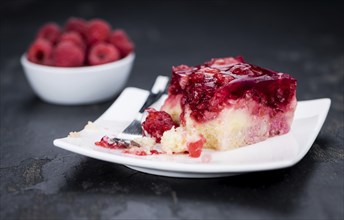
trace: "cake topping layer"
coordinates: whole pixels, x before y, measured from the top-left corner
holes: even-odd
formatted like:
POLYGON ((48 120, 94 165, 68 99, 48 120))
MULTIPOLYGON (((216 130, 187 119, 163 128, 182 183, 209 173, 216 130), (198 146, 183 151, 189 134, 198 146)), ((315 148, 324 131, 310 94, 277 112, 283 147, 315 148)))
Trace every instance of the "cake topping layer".
POLYGON ((251 98, 258 103, 272 108, 271 115, 281 111, 286 111, 291 100, 295 96, 296 84, 296 80, 288 74, 280 73, 253 65, 245 62, 242 57, 229 57, 213 59, 197 66, 180 65, 172 68, 172 77, 171 84, 169 88, 169 96, 182 94, 181 105, 183 106, 188 105, 191 110, 191 117, 199 122, 206 121, 214 119, 223 108, 228 105, 239 99, 251 98))

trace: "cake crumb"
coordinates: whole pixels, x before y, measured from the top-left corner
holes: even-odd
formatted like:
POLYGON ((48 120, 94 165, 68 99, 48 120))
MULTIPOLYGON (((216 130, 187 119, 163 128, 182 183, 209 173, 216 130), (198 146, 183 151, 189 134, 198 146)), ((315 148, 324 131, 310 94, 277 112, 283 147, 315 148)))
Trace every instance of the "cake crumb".
POLYGON ((150 137, 140 137, 142 138, 137 138, 132 141, 137 144, 142 148, 149 149, 149 150, 155 146, 153 145, 156 145, 155 139, 154 139, 150 137))
POLYGON ((88 121, 87 125, 83 128, 86 130, 97 130, 98 128, 92 121, 88 121))
POLYGON ((77 138, 81 136, 80 133, 81 132, 72 131, 74 132, 70 132, 68 136, 70 138, 77 138))

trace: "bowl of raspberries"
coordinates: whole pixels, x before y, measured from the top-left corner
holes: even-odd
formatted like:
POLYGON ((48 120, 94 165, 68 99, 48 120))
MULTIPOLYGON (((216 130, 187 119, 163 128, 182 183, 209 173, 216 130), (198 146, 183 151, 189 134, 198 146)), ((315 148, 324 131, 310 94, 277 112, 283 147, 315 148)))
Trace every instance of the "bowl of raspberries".
POLYGON ((43 100, 50 103, 58 104, 71 105, 90 104, 107 100, 111 98, 119 92, 124 86, 129 76, 135 58, 134 45, 126 32, 122 29, 112 29, 111 25, 106 21, 98 18, 87 21, 81 18, 77 18, 73 17, 68 19, 63 27, 55 23, 51 22, 44 24, 38 31, 36 37, 21 58, 21 63, 29 83, 36 94, 43 100))

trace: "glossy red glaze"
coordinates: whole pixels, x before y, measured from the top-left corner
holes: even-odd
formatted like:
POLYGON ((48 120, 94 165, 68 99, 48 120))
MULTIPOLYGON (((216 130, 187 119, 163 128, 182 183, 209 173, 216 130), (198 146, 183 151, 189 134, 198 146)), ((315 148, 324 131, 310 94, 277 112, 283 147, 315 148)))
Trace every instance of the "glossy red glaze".
MULTIPOLYGON (((291 100, 295 95, 296 89, 296 80, 288 74, 281 73, 262 68, 251 64, 245 63, 242 57, 229 57, 223 58, 213 59, 201 65, 195 67, 184 65, 177 66, 172 68, 172 77, 169 89, 169 95, 175 95, 182 94, 181 103, 183 112, 187 104, 191 111, 191 117, 198 122, 202 122, 216 118, 220 111, 234 100, 251 98, 258 103, 272 108, 274 110, 269 114, 275 114, 278 112, 287 110, 289 104, 291 100)), ((180 117, 183 118, 184 111, 180 117)))

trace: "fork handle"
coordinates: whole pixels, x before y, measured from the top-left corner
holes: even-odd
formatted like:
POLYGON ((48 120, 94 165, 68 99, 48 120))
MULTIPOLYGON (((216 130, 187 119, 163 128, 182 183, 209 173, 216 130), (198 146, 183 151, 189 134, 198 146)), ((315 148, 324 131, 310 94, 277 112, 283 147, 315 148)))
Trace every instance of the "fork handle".
POLYGON ((145 102, 139 111, 141 113, 143 113, 145 110, 147 108, 160 99, 161 97, 164 93, 166 89, 169 78, 165 76, 158 76, 145 102))
POLYGON ((144 113, 145 109, 147 108, 153 104, 161 98, 161 97, 164 93, 164 91, 159 91, 161 92, 155 93, 150 92, 148 97, 143 105, 139 111, 140 113, 144 113))

